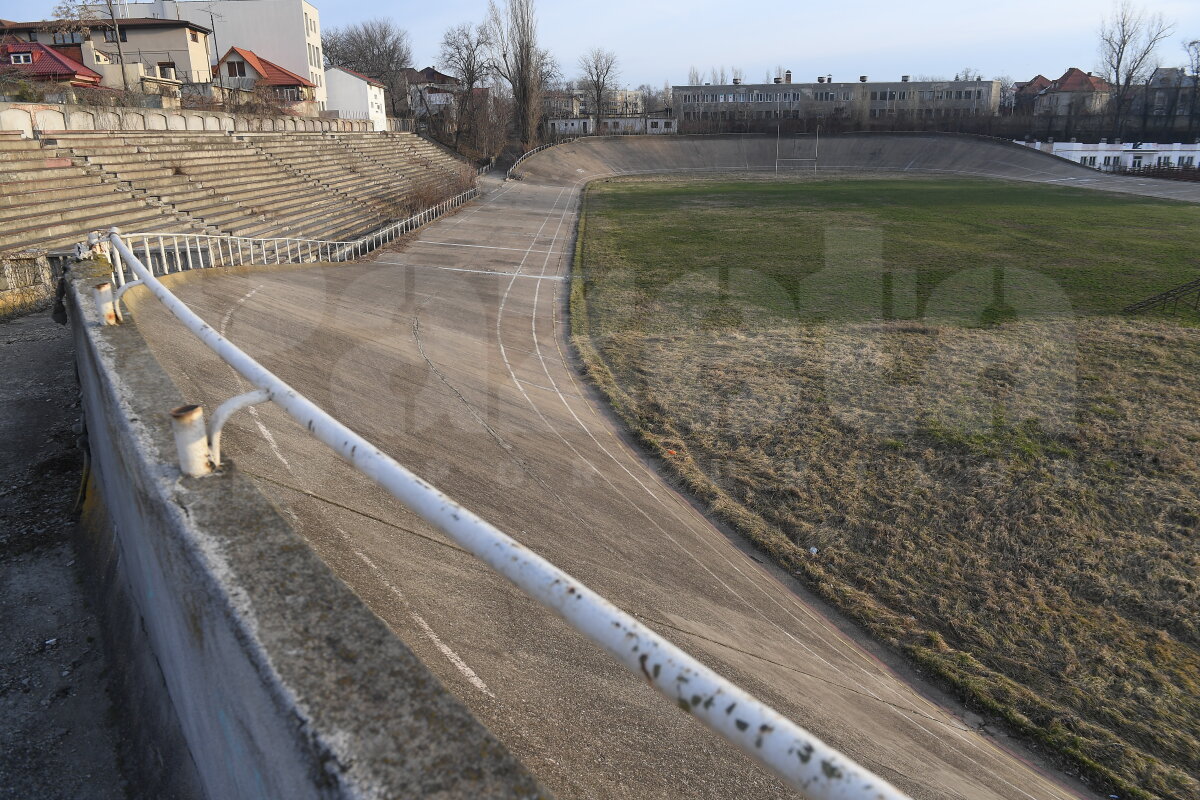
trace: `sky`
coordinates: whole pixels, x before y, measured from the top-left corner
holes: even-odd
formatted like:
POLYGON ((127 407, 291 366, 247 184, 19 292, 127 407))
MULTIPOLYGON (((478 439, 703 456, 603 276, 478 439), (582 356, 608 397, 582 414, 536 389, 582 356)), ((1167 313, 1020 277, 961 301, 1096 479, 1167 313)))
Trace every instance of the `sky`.
MULTIPOLYGON (((796 82, 812 82, 819 75, 833 75, 835 81, 852 81, 865 74, 872 80, 895 81, 902 75, 950 77, 967 67, 989 78, 1002 75, 1025 81, 1040 73, 1055 79, 1071 66, 1098 71, 1097 40, 1100 23, 1113 7, 1107 0, 1007 0, 997 3, 938 0, 859 0, 768 2, 761 0, 691 0, 687 3, 646 2, 642 0, 606 0, 602 3, 583 3, 576 0, 536 0, 541 43, 553 53, 566 79, 579 77, 578 56, 595 46, 611 50, 618 55, 621 83, 630 86, 686 83, 691 65, 707 74, 711 67, 741 68, 748 82, 759 82, 779 67, 792 70, 796 82)), ((484 20, 487 0, 441 0, 433 3, 368 0, 310 0, 319 9, 323 29, 381 16, 391 18, 410 33, 417 68, 436 64, 441 36, 450 25, 484 20)), ((1176 23, 1175 31, 1158 52, 1162 66, 1185 64, 1182 42, 1200 39, 1200 0, 1147 0, 1139 5, 1176 23)), ((49 17, 54 0, 0 0, 0 17, 25 20, 49 17)))

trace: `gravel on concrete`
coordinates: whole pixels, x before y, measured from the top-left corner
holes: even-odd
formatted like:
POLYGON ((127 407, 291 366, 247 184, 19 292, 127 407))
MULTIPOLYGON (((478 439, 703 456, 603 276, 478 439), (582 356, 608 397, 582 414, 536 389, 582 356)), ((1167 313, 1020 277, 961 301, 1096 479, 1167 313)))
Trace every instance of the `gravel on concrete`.
POLYGON ((116 800, 129 797, 119 758, 121 736, 114 720, 98 621, 83 583, 82 565, 76 558, 72 535, 85 456, 78 445, 80 414, 69 329, 53 322, 48 312, 39 312, 0 323, 0 800, 59 799, 116 800))

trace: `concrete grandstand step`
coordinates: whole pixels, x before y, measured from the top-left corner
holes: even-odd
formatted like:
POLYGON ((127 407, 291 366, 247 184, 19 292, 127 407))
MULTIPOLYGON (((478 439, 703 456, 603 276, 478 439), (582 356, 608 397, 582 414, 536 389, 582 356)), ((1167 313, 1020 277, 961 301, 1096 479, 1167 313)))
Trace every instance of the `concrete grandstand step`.
POLYGON ((55 185, 47 186, 45 181, 36 180, 5 183, 5 193, 0 196, 0 210, 11 208, 18 208, 36 205, 50 208, 59 203, 67 205, 74 204, 81 193, 73 191, 63 192, 64 188, 85 190, 91 196, 102 196, 125 192, 119 187, 112 184, 101 184, 97 186, 90 177, 86 183, 75 179, 60 186, 55 185))
POLYGON ((69 213, 75 209, 93 206, 101 206, 141 201, 114 187, 100 187, 89 191, 86 195, 65 194, 59 191, 29 192, 18 195, 7 195, 0 199, 0 220, 11 220, 21 217, 69 213), (16 197, 19 202, 4 202, 16 197))
POLYGON ((136 227, 160 226, 167 224, 180 227, 181 223, 169 215, 151 210, 135 212, 93 214, 48 226, 40 225, 18 230, 6 230, 0 234, 0 249, 13 249, 35 245, 55 248, 66 247, 84 239, 89 231, 106 229, 114 225, 126 230, 132 230, 136 227))
POLYGON ((0 219, 5 229, 16 230, 38 225, 49 227, 59 223, 66 223, 90 213, 107 213, 118 214, 129 211, 144 209, 145 205, 139 201, 131 198, 115 199, 104 197, 92 202, 71 207, 56 209, 46 209, 38 207, 26 208, 24 214, 14 214, 10 216, 0 215, 0 219))

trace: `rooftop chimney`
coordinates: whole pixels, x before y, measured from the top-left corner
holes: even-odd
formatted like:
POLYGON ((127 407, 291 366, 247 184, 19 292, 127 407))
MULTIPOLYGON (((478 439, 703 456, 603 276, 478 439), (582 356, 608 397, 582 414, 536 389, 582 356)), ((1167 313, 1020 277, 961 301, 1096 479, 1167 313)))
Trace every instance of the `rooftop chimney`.
POLYGON ((742 79, 740 78, 734 77, 732 80, 733 85, 741 85, 742 79))
POLYGON ((908 75, 905 75, 901 76, 901 81, 904 82, 909 82, 910 80, 910 76, 908 75))
POLYGON ((772 80, 774 84, 778 85, 783 83, 783 79, 780 77, 776 77, 772 80))
POLYGON ((859 78, 860 82, 865 83, 868 81, 868 76, 862 74, 859 78))
POLYGON ((827 81, 826 80, 825 76, 818 76, 817 80, 818 84, 823 84, 827 81))
POLYGON ((792 70, 786 70, 784 76, 784 84, 792 84, 792 70))

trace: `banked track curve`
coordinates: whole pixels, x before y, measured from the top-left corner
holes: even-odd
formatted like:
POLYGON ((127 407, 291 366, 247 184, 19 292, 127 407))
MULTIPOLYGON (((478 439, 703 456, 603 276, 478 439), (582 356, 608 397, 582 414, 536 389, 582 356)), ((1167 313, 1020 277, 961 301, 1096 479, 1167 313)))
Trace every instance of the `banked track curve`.
MULTIPOLYGON (((486 180, 486 197, 426 229, 401 251, 378 253, 370 263, 236 271, 206 270, 172 277, 176 294, 265 366, 396 458, 717 670, 916 798, 1070 798, 1083 791, 1032 765, 1002 740, 983 735, 893 672, 806 601, 802 589, 750 556, 673 490, 626 441, 572 367, 564 330, 566 278, 581 187, 592 177, 623 173, 774 168, 775 142, 757 138, 590 139, 548 149, 522 163, 523 181, 486 180)), ((766 798, 794 796, 780 782, 677 710, 552 616, 362 479, 276 410, 267 405, 229 423, 223 442, 239 468, 252 475, 326 561, 550 789, 562 797, 766 798)), ((821 144, 833 168, 937 171, 1113 187, 1094 172, 1033 152, 975 141, 895 137, 821 144)), ((213 406, 241 390, 233 373, 148 304, 135 321, 188 400, 213 406)))

